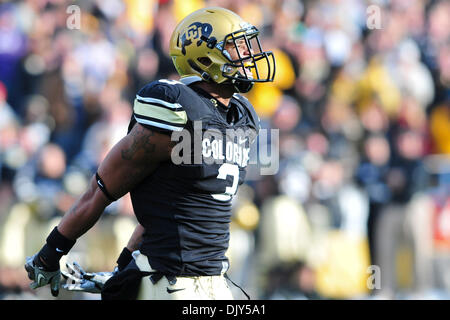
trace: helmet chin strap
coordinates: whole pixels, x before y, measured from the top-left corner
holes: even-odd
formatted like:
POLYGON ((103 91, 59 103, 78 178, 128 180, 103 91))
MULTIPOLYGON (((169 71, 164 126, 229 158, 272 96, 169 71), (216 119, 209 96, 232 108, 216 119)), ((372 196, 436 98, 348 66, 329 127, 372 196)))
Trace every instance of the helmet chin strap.
POLYGON ((253 82, 245 81, 239 81, 239 80, 238 76, 237 78, 230 80, 230 81, 233 86, 233 87, 237 93, 246 93, 250 91, 253 88, 254 84, 253 82))
MULTIPOLYGON (((229 83, 231 85, 235 92, 240 93, 246 93, 250 91, 253 87, 254 83, 249 81, 240 81, 240 78, 244 79, 244 77, 243 77, 238 74, 236 77, 225 82, 225 83, 229 83)), ((203 80, 207 82, 211 82, 212 80, 211 76, 196 65, 193 61, 189 59, 188 62, 192 69, 198 72, 203 80)))
MULTIPOLYGON (((231 79, 230 79, 222 83, 223 84, 229 85, 236 93, 246 93, 250 91, 253 88, 254 84, 253 82, 245 81, 239 81, 239 77, 231 79)), ((204 81, 209 82, 213 82, 210 76, 205 72, 203 72, 201 77, 204 81), (207 75, 205 78, 205 74, 207 75)))

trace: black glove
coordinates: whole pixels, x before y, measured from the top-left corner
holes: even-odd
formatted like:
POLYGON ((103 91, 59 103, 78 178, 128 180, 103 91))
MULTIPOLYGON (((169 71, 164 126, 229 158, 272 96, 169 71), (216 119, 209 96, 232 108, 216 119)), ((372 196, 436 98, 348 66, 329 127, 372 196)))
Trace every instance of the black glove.
POLYGON ((68 253, 75 243, 75 240, 71 240, 59 233, 56 226, 45 241, 47 242, 39 252, 31 257, 26 257, 25 270, 27 271, 29 279, 34 281, 29 286, 34 289, 50 284, 51 289, 51 293, 55 298, 59 293, 60 279, 61 275, 60 271, 59 262, 62 256, 68 253))
POLYGON ((43 249, 39 252, 31 257, 27 257, 26 260, 25 268, 28 274, 29 279, 34 281, 30 284, 30 288, 34 289, 50 284, 51 293, 54 297, 58 296, 59 292, 60 280, 61 274, 59 268, 59 258, 57 266, 53 265, 45 265, 40 255, 43 250, 45 251, 49 248, 44 249, 48 245, 45 245, 43 249))

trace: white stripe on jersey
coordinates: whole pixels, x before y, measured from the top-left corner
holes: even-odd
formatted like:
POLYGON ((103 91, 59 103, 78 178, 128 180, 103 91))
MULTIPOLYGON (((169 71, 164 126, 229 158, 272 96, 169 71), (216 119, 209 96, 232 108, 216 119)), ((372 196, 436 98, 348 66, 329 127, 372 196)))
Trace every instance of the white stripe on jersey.
POLYGON ((154 98, 146 97, 142 97, 138 95, 136 95, 136 98, 143 101, 151 103, 158 103, 163 105, 171 109, 175 109, 182 108, 182 107, 180 104, 176 103, 169 103, 166 101, 154 98))
POLYGON ((165 122, 170 125, 171 124, 186 124, 187 120, 187 114, 181 107, 181 111, 174 111, 177 109, 169 109, 160 105, 158 105, 147 103, 143 103, 136 99, 134 105, 133 110, 136 115, 140 117, 149 117, 154 119, 147 119, 152 120, 165 122))
POLYGON ((183 127, 170 126, 171 125, 163 124, 158 122, 152 121, 145 119, 140 118, 135 115, 136 116, 134 116, 137 122, 140 123, 156 127, 174 131, 182 131, 183 129, 183 127))

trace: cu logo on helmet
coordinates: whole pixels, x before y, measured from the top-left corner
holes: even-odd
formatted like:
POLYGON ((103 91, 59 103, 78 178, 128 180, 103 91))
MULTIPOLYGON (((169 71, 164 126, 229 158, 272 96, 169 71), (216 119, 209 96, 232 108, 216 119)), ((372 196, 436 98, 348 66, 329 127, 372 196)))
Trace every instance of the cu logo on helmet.
POLYGON ((186 31, 181 37, 182 49, 182 54, 186 56, 186 52, 185 47, 190 45, 192 44, 194 40, 199 39, 195 45, 200 46, 203 41, 202 38, 209 38, 213 29, 211 25, 207 23, 195 22, 190 25, 189 26, 186 31))

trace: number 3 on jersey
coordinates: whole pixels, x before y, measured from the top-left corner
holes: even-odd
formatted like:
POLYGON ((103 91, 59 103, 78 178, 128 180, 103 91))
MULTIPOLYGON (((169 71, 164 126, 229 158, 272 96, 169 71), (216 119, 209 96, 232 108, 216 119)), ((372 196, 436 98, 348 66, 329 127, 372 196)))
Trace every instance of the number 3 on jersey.
POLYGON ((229 175, 233 177, 233 182, 231 187, 226 187, 225 192, 220 194, 212 194, 211 196, 215 199, 221 201, 226 201, 230 200, 237 190, 239 179, 239 167, 235 164, 225 163, 223 164, 222 164, 218 170, 219 173, 217 177, 219 179, 226 180, 226 177, 229 175))

